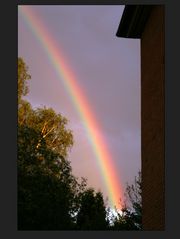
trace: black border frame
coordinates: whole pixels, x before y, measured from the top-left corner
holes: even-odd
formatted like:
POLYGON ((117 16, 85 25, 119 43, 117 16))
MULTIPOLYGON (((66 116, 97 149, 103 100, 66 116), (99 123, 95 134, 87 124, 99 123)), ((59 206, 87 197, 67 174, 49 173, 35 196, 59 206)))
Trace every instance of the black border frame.
POLYGON ((179 46, 178 27, 179 21, 178 17, 179 15, 178 1, 173 0, 159 1, 135 1, 131 0, 123 1, 111 0, 113 1, 101 0, 96 1, 52 0, 31 0, 17 1, 7 0, 2 2, 1 11, 1 36, 1 54, 3 52, 1 72, 3 74, 1 82, 1 108, 3 111, 1 115, 1 133, 3 130, 3 137, 1 137, 1 181, 1 202, 0 225, 2 238, 32 238, 59 238, 86 238, 90 237, 98 238, 103 237, 104 239, 109 238, 118 238, 122 236, 124 238, 134 238, 134 234, 140 238, 171 238, 175 239, 178 232, 178 211, 179 207, 178 186, 179 167, 178 146, 178 129, 180 118, 178 113, 179 79, 179 74, 178 61, 174 58, 178 58, 179 46), (17 148, 16 144, 17 140, 17 83, 13 80, 17 75, 17 6, 22 4, 41 5, 114 5, 137 4, 165 4, 165 13, 166 19, 165 30, 165 54, 166 56, 165 63, 165 134, 166 138, 165 143, 166 177, 166 226, 165 231, 106 231, 102 232, 86 231, 78 232, 80 231, 17 231, 17 201, 16 188, 17 184, 16 179, 17 174, 16 169, 17 148))

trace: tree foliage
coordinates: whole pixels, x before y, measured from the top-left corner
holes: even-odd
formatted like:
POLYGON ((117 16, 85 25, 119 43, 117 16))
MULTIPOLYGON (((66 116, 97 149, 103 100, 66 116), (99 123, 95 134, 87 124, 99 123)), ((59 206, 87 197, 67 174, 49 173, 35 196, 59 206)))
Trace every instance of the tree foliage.
POLYGON ((61 155, 50 148, 50 147, 46 142, 45 138, 42 139, 39 147, 37 147, 41 134, 40 130, 29 127, 26 125, 21 125, 18 129, 18 204, 18 225, 19 229, 34 230, 55 230, 74 229, 74 220, 71 215, 76 211, 79 204, 78 198, 80 194, 85 186, 83 181, 79 183, 77 179, 73 176, 70 162, 61 155))
POLYGON ((39 138, 36 147, 40 147, 41 143, 45 140, 48 147, 55 152, 60 154, 61 156, 66 157, 69 149, 73 144, 73 136, 71 131, 66 128, 68 120, 60 114, 56 114, 56 113, 52 108, 48 108, 44 107, 42 108, 32 109, 31 104, 22 98, 22 97, 26 95, 29 91, 27 83, 27 80, 31 78, 27 71, 27 67, 24 62, 22 58, 18 58, 18 98, 20 99, 18 102, 18 126, 26 125, 30 128, 35 130, 35 131, 39 132, 39 138))
POLYGON ((106 210, 104 202, 102 193, 100 192, 95 193, 94 189, 90 188, 91 189, 88 189, 84 192, 83 193, 81 197, 81 203, 77 217, 77 228, 81 230, 103 230, 107 229, 108 223, 107 225, 106 216, 106 210))
POLYGON ((73 219, 70 214, 75 210, 75 206, 77 203, 77 197, 82 189, 82 186, 72 174, 70 163, 66 158, 67 154, 73 143, 73 139, 72 132, 67 129, 67 119, 60 114, 56 114, 53 109, 42 108, 34 109, 31 107, 30 103, 22 98, 28 93, 27 79, 30 79, 30 75, 27 72, 27 68, 23 60, 19 57, 18 62, 18 164, 18 228, 26 230, 65 229, 69 229, 73 228, 73 219))
POLYGON ((19 103, 22 97, 23 96, 28 95, 26 94, 30 91, 29 90, 27 83, 27 79, 28 81, 31 77, 28 73, 28 68, 25 63, 23 59, 22 58, 18 58, 18 101, 19 103))
POLYGON ((121 213, 117 212, 118 215, 114 221, 113 229, 116 230, 142 230, 142 197, 141 199, 142 192, 141 173, 140 171, 138 174, 139 175, 135 177, 134 184, 131 185, 127 184, 125 197, 126 195, 126 200, 124 203, 121 213))
POLYGON ((66 157, 69 151, 73 144, 73 136, 71 130, 67 129, 67 123, 68 123, 67 119, 60 114, 56 114, 54 110, 51 108, 45 108, 47 107, 42 108, 32 109, 30 103, 24 100, 22 100, 18 112, 18 122, 19 126, 25 125, 32 129, 36 130, 35 131, 39 132, 39 138, 36 146, 37 150, 41 145, 43 141, 45 141, 47 146, 48 147, 53 151, 60 154, 61 156, 66 157))

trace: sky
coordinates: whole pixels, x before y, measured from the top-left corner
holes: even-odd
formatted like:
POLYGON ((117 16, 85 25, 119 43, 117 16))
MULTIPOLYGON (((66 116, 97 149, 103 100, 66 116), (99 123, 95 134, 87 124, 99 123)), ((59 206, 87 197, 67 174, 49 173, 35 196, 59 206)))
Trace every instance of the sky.
MULTIPOLYGON (((124 190, 127 182, 132 183, 139 170, 141 169, 141 149, 140 78, 140 39, 135 39, 117 38, 116 34, 124 7, 120 5, 106 6, 61 6, 45 6, 31 6, 30 8, 43 24, 48 33, 56 44, 57 48, 57 55, 61 51, 66 58, 66 62, 87 100, 93 114, 100 127, 100 133, 105 141, 108 150, 111 156, 111 162, 116 172, 119 186, 124 190)), ((31 78, 29 85, 30 92, 26 98, 34 107, 44 106, 51 107, 58 113, 60 113, 69 120, 67 127, 73 131, 74 140, 74 144, 67 158, 71 161, 72 168, 74 176, 87 178, 89 186, 102 191, 105 198, 109 196, 108 188, 104 179, 105 178, 97 162, 97 158, 94 152, 91 140, 83 121, 78 112, 69 93, 63 83, 63 76, 59 75, 38 37, 33 32, 22 13, 18 10, 18 56, 23 58, 28 67, 31 78)))

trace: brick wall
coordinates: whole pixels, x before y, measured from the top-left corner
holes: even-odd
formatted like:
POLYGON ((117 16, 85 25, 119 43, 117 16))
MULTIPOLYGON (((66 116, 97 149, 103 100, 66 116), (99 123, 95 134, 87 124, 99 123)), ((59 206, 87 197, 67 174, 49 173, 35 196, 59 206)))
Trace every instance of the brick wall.
POLYGON ((164 161, 165 159, 164 150, 164 70, 165 72, 164 63, 164 6, 155 6, 153 9, 147 23, 141 39, 141 108, 142 114, 141 118, 142 130, 142 190, 143 216, 143 230, 164 230, 165 228, 164 187, 165 180, 164 175, 165 168, 164 161))

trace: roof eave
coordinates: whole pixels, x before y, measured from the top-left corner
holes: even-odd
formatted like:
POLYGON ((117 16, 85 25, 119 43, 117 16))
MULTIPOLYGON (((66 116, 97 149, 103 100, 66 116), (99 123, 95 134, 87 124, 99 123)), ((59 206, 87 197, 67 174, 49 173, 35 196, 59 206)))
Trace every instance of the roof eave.
POLYGON ((154 5, 126 5, 117 31, 116 35, 117 37, 132 38, 141 38, 142 34, 143 31, 150 14, 151 10, 154 5))

